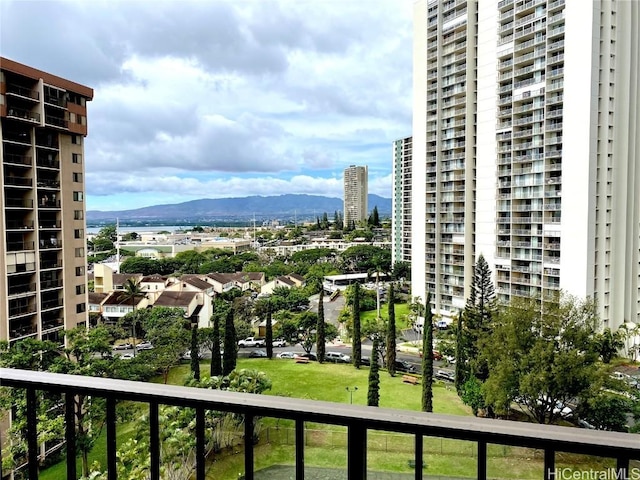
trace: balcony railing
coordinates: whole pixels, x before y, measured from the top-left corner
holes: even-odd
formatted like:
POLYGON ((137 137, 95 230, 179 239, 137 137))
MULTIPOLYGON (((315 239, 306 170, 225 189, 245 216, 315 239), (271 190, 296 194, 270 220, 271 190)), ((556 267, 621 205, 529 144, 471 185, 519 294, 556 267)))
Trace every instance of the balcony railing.
POLYGON ((31 122, 40 123, 40 118, 41 118, 39 113, 24 109, 13 107, 8 108, 7 117, 10 118, 15 118, 27 120, 31 122))
MULTIPOLYGON (((295 420, 295 479, 305 479, 305 422, 314 422, 347 427, 347 479, 367 479, 367 430, 379 430, 413 435, 415 444, 414 457, 415 465, 423 465, 423 436, 431 436, 475 442, 477 447, 477 479, 487 479, 487 445, 492 444, 526 447, 544 450, 544 479, 555 478, 555 452, 567 452, 613 458, 617 463, 617 478, 627 478, 631 459, 640 459, 640 443, 635 435, 610 432, 584 430, 568 427, 546 426, 508 421, 421 413, 342 404, 338 409, 335 403, 146 383, 101 378, 99 383, 96 378, 2 368, 0 372, 1 386, 26 389, 27 405, 28 470, 30 480, 38 478, 37 390, 64 394, 65 405, 67 457, 67 478, 76 478, 76 435, 74 403, 65 401, 79 394, 107 399, 107 463, 109 479, 116 479, 116 400, 129 400, 149 404, 150 440, 150 479, 160 479, 159 405, 167 405, 194 408, 196 412, 196 432, 195 479, 205 479, 205 410, 213 410, 245 415, 244 436, 252 440, 244 443, 245 480, 254 479, 254 459, 253 430, 256 416, 295 420)), ((415 468, 415 479, 423 478, 422 468, 415 468)))

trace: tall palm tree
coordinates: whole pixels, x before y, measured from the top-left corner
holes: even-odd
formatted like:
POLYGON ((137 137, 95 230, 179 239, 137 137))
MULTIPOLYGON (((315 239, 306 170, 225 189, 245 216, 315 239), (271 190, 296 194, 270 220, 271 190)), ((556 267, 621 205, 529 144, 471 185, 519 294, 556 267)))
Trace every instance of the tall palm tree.
POLYGON ((143 298, 146 296, 141 287, 140 282, 132 278, 128 278, 123 286, 124 288, 124 292, 121 296, 125 301, 130 302, 133 308, 134 316, 132 323, 133 343, 133 351, 134 357, 136 354, 136 332, 135 328, 136 320, 135 315, 136 307, 138 303, 138 299, 143 298))

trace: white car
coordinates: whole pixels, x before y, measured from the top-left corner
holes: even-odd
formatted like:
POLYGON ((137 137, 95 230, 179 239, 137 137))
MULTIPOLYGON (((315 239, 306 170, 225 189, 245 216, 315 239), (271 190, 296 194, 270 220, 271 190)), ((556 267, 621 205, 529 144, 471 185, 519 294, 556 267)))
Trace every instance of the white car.
POLYGON ((143 342, 141 343, 136 345, 136 349, 139 350, 149 350, 153 349, 153 345, 149 342, 143 342))
POLYGON ((120 358, 123 359, 128 360, 126 359, 131 359, 135 358, 134 354, 130 353, 128 353, 121 355, 120 358))
POLYGON ((350 363, 351 359, 349 355, 344 354, 340 352, 327 352, 325 355, 325 361, 329 362, 342 363, 350 363))
POLYGON ((288 351, 284 351, 277 354, 277 358, 290 359, 292 359, 296 357, 296 354, 293 352, 288 351))

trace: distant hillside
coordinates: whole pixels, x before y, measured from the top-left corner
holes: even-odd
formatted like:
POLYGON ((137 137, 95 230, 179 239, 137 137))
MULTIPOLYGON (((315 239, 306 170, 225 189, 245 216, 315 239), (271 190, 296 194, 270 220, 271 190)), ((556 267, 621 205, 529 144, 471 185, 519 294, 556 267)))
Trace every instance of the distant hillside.
MULTIPOLYGON (((87 223, 102 223, 114 221, 118 219, 122 222, 128 221, 171 224, 183 222, 194 223, 204 223, 218 221, 246 221, 254 218, 258 220, 275 219, 289 220, 295 218, 301 221, 308 218, 312 219, 326 212, 331 220, 335 211, 343 211, 343 201, 339 198, 298 194, 286 194, 278 196, 253 196, 237 198, 207 199, 200 199, 177 204, 156 205, 132 210, 114 211, 87 211, 87 223)), ((369 194, 368 199, 370 212, 376 205, 381 218, 391 216, 391 199, 369 194)))

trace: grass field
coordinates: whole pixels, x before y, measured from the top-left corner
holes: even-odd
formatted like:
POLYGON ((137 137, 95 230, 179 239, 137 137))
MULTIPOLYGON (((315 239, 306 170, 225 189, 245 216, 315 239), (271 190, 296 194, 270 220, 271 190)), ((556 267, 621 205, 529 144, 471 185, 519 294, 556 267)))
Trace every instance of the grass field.
MULTIPOLYGON (((396 325, 398 329, 404 329, 409 327, 408 322, 408 316, 410 312, 410 305, 406 303, 395 304, 395 311, 396 325)), ((361 312, 361 320, 363 323, 375 319, 378 311, 374 310, 370 311, 361 312)), ((386 303, 381 306, 381 317, 386 320, 388 319, 388 306, 386 303)))
MULTIPOLYGON (((315 363, 297 364, 293 360, 239 359, 237 368, 250 368, 265 372, 272 382, 272 389, 265 394, 336 402, 336 410, 340 410, 340 405, 351 402, 351 396, 347 389, 359 388, 353 392, 353 404, 366 405, 369 368, 356 370, 353 366, 315 363)), ((425 437, 424 442, 425 474, 476 478, 476 445, 471 442, 425 437)), ((307 423, 305 427, 305 466, 336 468, 346 474, 336 478, 346 477, 347 453, 346 429, 338 426, 307 423)), ((295 437, 293 421, 264 418, 260 422, 260 439, 254 454, 256 470, 273 465, 293 465, 295 460, 295 437)), ((370 431, 367 435, 368 466, 370 470, 412 473, 409 461, 413 456, 414 437, 407 435, 370 431)), ((543 476, 543 452, 528 449, 488 445, 488 468, 490 479, 534 479, 543 476)), ((380 371, 380 407, 419 411, 421 406, 421 386, 402 383, 401 376, 391 377, 384 371, 380 371)), ((209 458, 207 478, 219 480, 238 480, 238 474, 244 471, 243 447, 240 442, 236 447, 229 448, 209 458)), ((470 409, 463 405, 452 387, 438 382, 434 386, 434 413, 469 416, 470 409)), ((578 469, 599 468, 607 464, 591 458, 572 455, 558 455, 557 463, 578 469)), ((181 384, 189 375, 189 364, 184 364, 172 370, 168 383, 181 384)), ((64 462, 42 472, 40 479, 50 480, 64 478, 64 462)), ((133 434, 135 423, 118 425, 118 443, 122 443, 133 434)), ((90 464, 95 458, 105 467, 104 438, 101 438, 91 456, 90 464)), ((207 375, 209 363, 201 363, 201 373, 207 375)))

